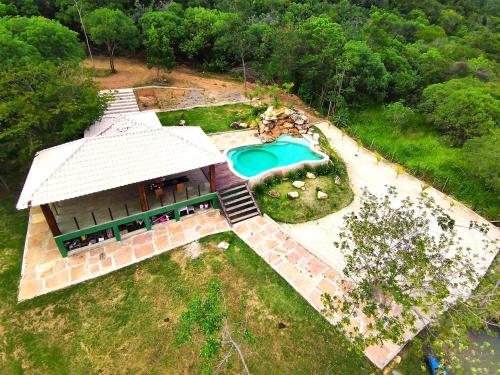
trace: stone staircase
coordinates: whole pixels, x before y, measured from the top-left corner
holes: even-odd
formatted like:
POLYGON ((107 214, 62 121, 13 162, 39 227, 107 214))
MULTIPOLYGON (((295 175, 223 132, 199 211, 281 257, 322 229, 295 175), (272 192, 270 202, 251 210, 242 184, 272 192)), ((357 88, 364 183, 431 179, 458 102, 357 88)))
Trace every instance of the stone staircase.
POLYGON ((110 94, 114 97, 108 104, 107 108, 103 116, 110 115, 118 115, 123 113, 134 112, 138 112, 139 108, 137 102, 133 89, 118 89, 116 90, 107 90, 100 92, 106 94, 110 94))
POLYGON ((247 183, 232 186, 218 191, 218 194, 222 209, 230 225, 240 222, 255 216, 262 215, 255 201, 251 192, 248 187, 247 183))

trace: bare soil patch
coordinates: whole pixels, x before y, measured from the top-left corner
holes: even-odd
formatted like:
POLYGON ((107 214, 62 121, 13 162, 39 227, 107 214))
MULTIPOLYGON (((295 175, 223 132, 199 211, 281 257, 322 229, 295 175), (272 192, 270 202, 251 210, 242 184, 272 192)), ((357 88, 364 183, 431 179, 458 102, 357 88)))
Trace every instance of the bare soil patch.
MULTIPOLYGON (((237 102, 245 99, 243 82, 233 79, 221 74, 198 72, 184 65, 178 65, 170 72, 161 72, 161 79, 162 85, 174 86, 181 88, 194 88, 203 89, 203 96, 192 90, 179 90, 161 89, 151 95, 145 95, 140 104, 142 109, 179 109, 184 107, 209 105, 221 102, 237 102)), ((102 89, 111 89, 155 85, 156 75, 156 69, 148 69, 144 61, 136 58, 117 57, 115 63, 118 73, 101 77, 93 77, 102 89)), ((285 106, 295 106, 304 110, 309 117, 311 122, 316 122, 322 120, 321 114, 308 106, 297 97, 293 95, 282 95, 281 100, 285 106)), ((109 61, 107 57, 99 56, 94 58, 96 69, 101 71, 109 69, 109 61)), ((248 90, 255 90, 255 84, 247 83, 248 90)), ((88 58, 83 64, 87 67, 92 67, 91 62, 88 58)), ((262 102, 271 103, 270 98, 262 98, 262 102)))

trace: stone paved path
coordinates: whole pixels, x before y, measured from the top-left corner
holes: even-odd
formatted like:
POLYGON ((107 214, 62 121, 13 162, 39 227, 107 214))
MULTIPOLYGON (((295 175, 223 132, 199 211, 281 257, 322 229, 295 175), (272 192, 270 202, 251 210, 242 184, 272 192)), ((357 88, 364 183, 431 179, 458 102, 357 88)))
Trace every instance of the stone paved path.
MULTIPOLYGON (((323 305, 321 301, 322 294, 327 293, 331 295, 342 296, 343 292, 342 279, 342 274, 335 268, 322 261, 289 236, 280 226, 267 216, 258 216, 232 226, 234 232, 244 241, 293 287, 301 295, 318 311, 322 313, 323 305)), ((365 352, 366 356, 379 368, 383 368, 396 356, 400 349, 398 345, 388 342, 379 347, 373 346, 368 348, 365 352)), ((365 318, 361 317, 353 322, 361 331, 365 331, 367 322, 365 318)), ((333 324, 338 321, 339 317, 328 317, 327 319, 333 324)))
MULTIPOLYGON (((346 164, 351 186, 354 193, 354 200, 350 205, 339 211, 320 219, 300 224, 284 224, 283 226, 290 235, 301 243, 311 252, 330 265, 339 269, 343 269, 345 264, 342 254, 332 244, 338 240, 338 234, 344 222, 343 218, 346 213, 359 210, 362 191, 365 187, 373 194, 380 196, 386 193, 386 186, 394 186, 402 198, 409 197, 415 200, 420 196, 424 182, 405 172, 399 175, 395 171, 395 165, 384 160, 379 162, 371 151, 359 146, 353 139, 344 134, 337 128, 327 122, 316 124, 329 140, 331 145, 346 164)), ((500 239, 500 229, 494 226, 486 220, 463 204, 430 186, 426 191, 457 223, 457 233, 461 240, 461 246, 471 248, 470 256, 477 262, 476 266, 479 273, 483 274, 492 262, 496 252, 489 254, 484 254, 483 247, 483 236, 477 231, 468 229, 470 220, 486 224, 490 227, 489 238, 497 241, 497 252, 500 239)))
POLYGON ((111 272, 191 242, 208 235, 229 230, 231 230, 225 218, 216 210, 209 210, 183 218, 178 222, 172 221, 154 225, 153 230, 138 234, 130 238, 75 255, 63 258, 59 252, 51 235, 46 222, 40 209, 36 207, 31 210, 27 234, 18 299, 23 300, 64 288, 111 272))

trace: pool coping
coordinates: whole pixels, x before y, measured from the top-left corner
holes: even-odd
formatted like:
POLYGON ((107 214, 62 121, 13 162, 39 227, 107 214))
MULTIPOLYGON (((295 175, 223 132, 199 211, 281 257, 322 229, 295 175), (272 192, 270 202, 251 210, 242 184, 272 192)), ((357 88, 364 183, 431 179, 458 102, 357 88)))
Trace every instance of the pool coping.
MULTIPOLYGON (((323 152, 313 148, 320 143, 309 136, 303 136, 301 137, 309 142, 309 149, 313 152, 323 157, 319 160, 304 160, 289 165, 276 167, 262 172, 252 177, 248 177, 241 174, 233 167, 233 161, 227 156, 228 152, 238 148, 250 146, 262 145, 266 144, 260 140, 253 143, 235 147, 224 150, 223 154, 227 162, 228 167, 232 173, 241 178, 248 181, 249 188, 251 188, 261 183, 270 176, 280 173, 284 177, 293 170, 297 170, 307 165, 312 167, 327 163, 330 161, 329 156, 323 152)), ((282 135, 272 142, 276 142, 282 135)))

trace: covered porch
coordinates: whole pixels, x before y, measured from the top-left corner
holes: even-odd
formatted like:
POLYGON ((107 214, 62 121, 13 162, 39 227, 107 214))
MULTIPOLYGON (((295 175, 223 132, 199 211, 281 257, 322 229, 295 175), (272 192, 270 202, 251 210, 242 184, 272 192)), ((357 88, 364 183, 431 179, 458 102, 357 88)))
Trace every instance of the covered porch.
POLYGON ((218 197, 215 193, 217 188, 215 182, 215 167, 206 167, 207 175, 200 169, 193 170, 153 179, 62 201, 41 205, 43 213, 60 251, 63 256, 71 255, 103 245, 113 241, 125 239, 132 235, 149 230, 156 224, 174 220, 178 221, 182 217, 193 214, 197 212, 219 207, 218 197))
POLYGON ((224 157, 201 129, 196 127, 156 127, 107 135, 91 136, 41 151, 36 155, 17 205, 18 209, 39 206, 62 256, 74 254, 115 241, 120 241, 134 234, 151 230, 154 225, 173 220, 178 221, 182 217, 199 211, 219 207, 215 164, 225 163, 224 157))

